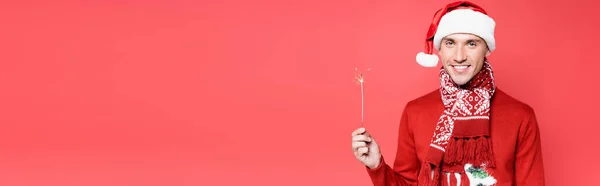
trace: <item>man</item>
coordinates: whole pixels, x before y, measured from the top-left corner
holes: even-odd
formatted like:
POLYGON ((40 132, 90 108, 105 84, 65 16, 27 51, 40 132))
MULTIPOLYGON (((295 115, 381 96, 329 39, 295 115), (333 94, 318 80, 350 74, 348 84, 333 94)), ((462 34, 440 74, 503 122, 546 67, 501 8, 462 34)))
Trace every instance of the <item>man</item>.
POLYGON ((439 89, 408 102, 403 111, 399 126, 397 150, 394 164, 391 168, 383 157, 376 141, 363 127, 352 132, 352 146, 355 157, 366 166, 368 174, 375 186, 394 185, 487 185, 506 186, 510 185, 527 186, 545 185, 539 129, 534 111, 531 107, 519 101, 496 88, 492 68, 486 57, 496 48, 494 35, 495 23, 480 6, 466 1, 460 1, 449 4, 436 13, 426 38, 426 51, 417 54, 417 62, 426 67, 435 67, 440 59, 442 64, 439 75, 441 84, 439 89), (432 52, 434 48, 439 52, 439 58, 432 52))

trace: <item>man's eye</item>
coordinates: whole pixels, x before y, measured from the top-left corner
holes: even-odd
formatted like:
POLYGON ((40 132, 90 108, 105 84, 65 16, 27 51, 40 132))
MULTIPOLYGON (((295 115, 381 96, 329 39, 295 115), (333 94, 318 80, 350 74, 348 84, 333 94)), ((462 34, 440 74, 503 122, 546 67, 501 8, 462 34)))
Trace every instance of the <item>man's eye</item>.
POLYGON ((446 41, 445 44, 448 45, 452 45, 454 43, 450 41, 446 41))
POLYGON ((467 45, 472 46, 476 46, 476 43, 475 42, 471 42, 467 45))

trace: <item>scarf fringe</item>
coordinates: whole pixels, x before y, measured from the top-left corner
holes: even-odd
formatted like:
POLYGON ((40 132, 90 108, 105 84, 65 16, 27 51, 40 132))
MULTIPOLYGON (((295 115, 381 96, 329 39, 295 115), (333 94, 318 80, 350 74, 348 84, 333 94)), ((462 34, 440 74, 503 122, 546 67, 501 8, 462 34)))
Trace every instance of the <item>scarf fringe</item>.
POLYGON ((425 162, 421 167, 421 171, 419 175, 418 181, 419 185, 428 186, 439 186, 440 182, 440 175, 441 173, 439 168, 433 169, 432 168, 432 164, 425 162), (432 178, 432 174, 433 172, 433 176, 432 178))
POLYGON ((448 183, 452 186, 458 186, 458 183, 455 173, 450 173, 450 183, 448 183))
POLYGON ((451 173, 444 173, 444 174, 441 181, 442 184, 440 185, 445 186, 451 186, 450 181, 447 179, 450 179, 450 176, 453 174, 451 173))
POLYGON ((466 172, 462 173, 461 174, 461 186, 470 186, 470 181, 466 172))
POLYGON ((490 139, 482 136, 483 137, 465 138, 453 138, 449 140, 446 153, 444 155, 444 163, 451 165, 463 165, 469 163, 478 166, 484 164, 488 167, 495 167, 494 153, 493 152, 490 139))

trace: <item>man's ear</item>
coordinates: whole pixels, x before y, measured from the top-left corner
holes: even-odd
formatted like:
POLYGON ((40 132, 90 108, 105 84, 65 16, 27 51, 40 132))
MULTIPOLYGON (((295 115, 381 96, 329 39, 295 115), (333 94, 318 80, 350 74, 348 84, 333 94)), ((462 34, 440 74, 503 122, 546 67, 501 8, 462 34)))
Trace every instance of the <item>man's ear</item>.
POLYGON ((490 54, 491 53, 490 50, 487 50, 485 57, 488 57, 490 54))

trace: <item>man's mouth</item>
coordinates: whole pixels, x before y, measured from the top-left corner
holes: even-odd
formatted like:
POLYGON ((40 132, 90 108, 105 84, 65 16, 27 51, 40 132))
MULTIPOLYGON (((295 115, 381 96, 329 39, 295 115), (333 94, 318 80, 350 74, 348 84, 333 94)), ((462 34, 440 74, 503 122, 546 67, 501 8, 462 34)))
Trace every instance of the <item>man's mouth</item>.
POLYGON ((455 71, 460 73, 462 72, 466 72, 471 65, 451 65, 455 71))

